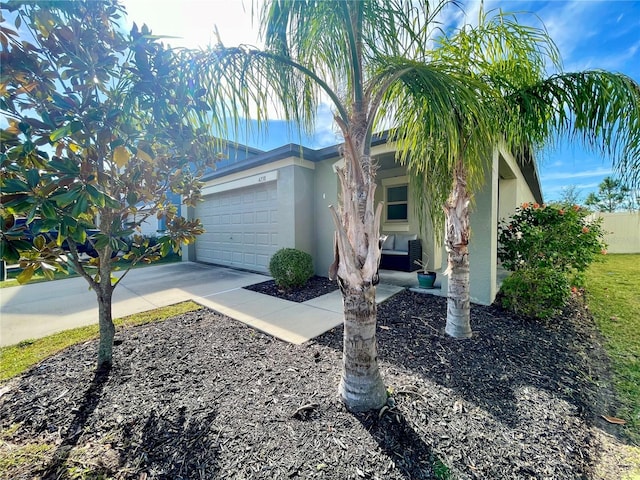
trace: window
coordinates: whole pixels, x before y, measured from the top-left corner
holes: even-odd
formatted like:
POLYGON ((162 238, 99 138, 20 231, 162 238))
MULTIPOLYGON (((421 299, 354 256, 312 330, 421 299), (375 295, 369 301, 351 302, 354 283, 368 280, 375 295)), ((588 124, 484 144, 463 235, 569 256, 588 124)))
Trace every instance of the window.
POLYGON ((392 186, 386 187, 386 217, 387 221, 408 221, 408 185, 396 185, 392 186))

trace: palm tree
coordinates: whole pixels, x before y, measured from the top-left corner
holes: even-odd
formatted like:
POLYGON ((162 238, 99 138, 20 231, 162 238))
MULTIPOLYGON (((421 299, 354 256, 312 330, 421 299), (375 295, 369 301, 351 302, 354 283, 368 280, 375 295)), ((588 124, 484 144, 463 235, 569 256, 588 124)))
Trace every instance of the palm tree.
MULTIPOLYGON (((461 141, 457 155, 441 155, 445 148, 437 144, 440 137, 433 137, 431 129, 422 134, 418 132, 426 126, 416 115, 429 108, 429 92, 410 92, 410 96, 388 92, 401 101, 397 110, 397 135, 402 146, 402 154, 412 172, 412 179, 420 190, 419 207, 422 212, 445 199, 445 244, 448 256, 448 303, 446 332, 453 337, 466 338, 471 336, 469 289, 469 209, 475 193, 484 179, 493 148, 502 143, 515 154, 529 160, 534 152, 554 142, 562 134, 612 158, 615 166, 632 184, 640 182, 640 87, 629 77, 599 70, 546 75, 547 61, 561 72, 561 64, 558 49, 544 29, 521 25, 513 15, 500 12, 490 17, 481 11, 477 28, 466 26, 451 36, 441 36, 433 49, 425 52, 425 61, 442 63, 468 77, 469 81, 481 81, 487 88, 477 92, 485 111, 492 116, 490 123, 494 125, 492 135, 480 134, 474 122, 460 114, 457 134, 461 141), (422 143, 415 144, 414 138, 422 138, 422 143)), ((430 208, 431 215, 438 215, 437 209, 430 208)))
MULTIPOLYGON (((274 0, 266 3, 262 15, 262 30, 266 46, 260 50, 245 46, 226 48, 221 45, 194 58, 191 77, 211 86, 208 90, 208 103, 227 110, 230 118, 245 117, 253 108, 261 121, 274 99, 281 108, 284 116, 311 130, 315 112, 322 94, 333 103, 335 121, 344 139, 343 151, 344 166, 337 171, 341 191, 340 205, 330 207, 335 226, 335 259, 329 274, 337 279, 343 295, 344 321, 343 370, 338 392, 348 408, 355 411, 379 408, 386 402, 386 389, 379 371, 377 359, 375 295, 380 257, 380 223, 382 204, 374 205, 376 168, 371 157, 371 139, 376 125, 392 108, 385 99, 385 93, 394 85, 420 90, 431 84, 429 113, 434 131, 454 131, 455 118, 449 114, 455 110, 467 118, 483 124, 482 107, 475 92, 481 85, 456 76, 439 65, 413 62, 409 58, 431 35, 434 18, 448 2, 439 3, 432 9, 428 2, 357 0, 335 2, 325 1, 274 0), (395 59, 385 67, 385 58, 395 59)), ((444 151, 447 155, 456 153, 459 137, 455 134, 447 138, 444 151)))

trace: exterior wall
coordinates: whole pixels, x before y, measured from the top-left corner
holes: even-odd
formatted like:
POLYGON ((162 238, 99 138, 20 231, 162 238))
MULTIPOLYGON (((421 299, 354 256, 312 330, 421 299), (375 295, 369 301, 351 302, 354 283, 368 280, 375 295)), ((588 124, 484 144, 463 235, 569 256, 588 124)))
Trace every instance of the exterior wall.
MULTIPOLYGON (((311 217, 315 230, 315 247, 314 252, 310 252, 314 257, 315 272, 317 275, 327 277, 329 268, 334 260, 334 237, 335 227, 330 213, 329 206, 338 204, 338 180, 336 174, 333 169, 333 165, 339 159, 335 158, 316 163, 314 189, 314 213, 311 217)), ((304 224, 308 226, 308 219, 304 224)))
POLYGON ((599 217, 603 219, 602 223, 603 231, 608 232, 605 236, 605 243, 607 243, 607 251, 610 253, 640 253, 640 212, 614 212, 610 213, 602 212, 595 213, 590 217, 599 217))
POLYGON ((469 248, 470 262, 470 295, 473 302, 484 304, 490 304, 494 301, 497 291, 497 238, 498 216, 499 167, 499 151, 495 149, 491 169, 487 172, 484 186, 475 196, 475 204, 470 219, 471 235, 469 248))
POLYGON ((314 256, 314 238, 315 228, 312 221, 313 217, 314 181, 313 182, 314 170, 306 167, 292 165, 279 170, 278 188, 279 236, 280 248, 288 247, 300 249, 314 256))
POLYGON ((421 229, 420 220, 416 212, 416 194, 411 185, 404 166, 400 166, 392 169, 382 169, 377 172, 377 176, 376 203, 381 202, 385 202, 385 188, 389 186, 408 184, 408 222, 390 222, 386 220, 386 214, 383 209, 381 225, 381 234, 408 233, 412 234, 416 233, 421 240, 423 252, 423 260, 428 259, 429 268, 436 271, 442 267, 441 250, 435 239, 435 233, 429 219, 423 219, 424 224, 421 229))
POLYGON ((514 157, 502 147, 498 149, 499 196, 498 219, 504 219, 508 218, 514 214, 517 207, 526 202, 535 202, 535 197, 514 157))
MULTIPOLYGON (((314 255, 315 245, 315 229, 312 222, 314 210, 314 163, 295 157, 287 158, 210 180, 203 186, 203 195, 215 195, 217 190, 222 189, 230 183, 237 184, 239 188, 250 185, 246 181, 264 176, 271 178, 274 174, 277 178, 278 226, 278 240, 279 248, 290 247, 299 249, 314 255)), ((183 247, 183 260, 197 261, 194 244, 183 247)), ((194 218, 195 208, 187 208, 188 218, 194 218)))
MULTIPOLYGON (((334 225, 328 206, 338 204, 339 188, 334 167, 340 160, 336 149, 310 153, 311 161, 299 157, 297 153, 290 149, 287 154, 245 169, 235 169, 227 175, 211 179, 205 186, 204 193, 215 194, 215 190, 226 183, 242 184, 254 177, 264 175, 277 177, 278 227, 278 247, 295 247, 313 255, 316 275, 326 276, 330 265, 334 259, 334 225)), ((535 195, 516 160, 502 149, 496 148, 493 155, 492 164, 484 185, 475 197, 471 215, 472 234, 470 244, 471 301, 489 305, 494 299, 498 288, 497 239, 498 219, 510 216, 521 203, 535 201, 535 195)), ((446 252, 436 239, 428 218, 421 232, 415 209, 414 195, 404 167, 393 164, 393 147, 385 144, 374 147, 372 154, 381 163, 377 175, 376 201, 384 201, 386 185, 409 183, 408 222, 389 222, 382 218, 381 233, 418 233, 423 242, 423 250, 429 257, 429 267, 437 271, 446 267, 446 252)), ((195 261, 195 249, 188 246, 183 249, 183 259, 195 261)), ((441 276, 442 290, 446 292, 447 278, 441 276)), ((193 219, 194 209, 189 208, 187 213, 193 219)))

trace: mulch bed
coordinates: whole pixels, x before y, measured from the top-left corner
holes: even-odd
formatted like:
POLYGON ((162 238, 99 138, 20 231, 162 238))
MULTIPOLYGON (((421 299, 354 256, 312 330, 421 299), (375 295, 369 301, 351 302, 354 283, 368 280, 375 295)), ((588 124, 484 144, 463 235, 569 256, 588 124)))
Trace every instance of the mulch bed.
POLYGON ((65 478, 63 463, 118 479, 415 479, 560 479, 619 478, 619 472, 611 470, 601 478, 595 467, 606 451, 602 441, 600 414, 611 414, 614 401, 607 372, 608 364, 591 320, 579 303, 574 303, 562 317, 545 325, 514 317, 495 307, 472 306, 473 339, 458 341, 444 335, 446 299, 404 291, 378 307, 380 369, 393 394, 388 410, 355 415, 347 411, 335 394, 340 374, 342 327, 301 346, 290 345, 206 309, 161 322, 118 332, 114 367, 108 372, 95 373, 96 341, 71 347, 6 385, 0 398, 0 427, 3 432, 19 422, 20 428, 2 437, 0 453, 37 442, 51 445, 47 458, 0 473, 1 478, 65 478))
POLYGON ((304 287, 295 287, 289 290, 284 290, 278 287, 273 279, 272 280, 244 287, 249 290, 264 294, 281 298, 291 301, 301 303, 331 292, 337 290, 337 283, 325 277, 313 276, 304 287))

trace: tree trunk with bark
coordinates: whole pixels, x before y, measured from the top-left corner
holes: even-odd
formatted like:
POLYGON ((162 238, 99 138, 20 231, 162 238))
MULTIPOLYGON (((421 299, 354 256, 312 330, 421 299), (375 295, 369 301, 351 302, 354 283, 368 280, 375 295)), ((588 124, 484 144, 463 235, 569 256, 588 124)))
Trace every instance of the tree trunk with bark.
POLYGON ((468 247, 470 232, 469 213, 470 196, 467 187, 466 172, 461 158, 456 165, 453 188, 444 208, 446 221, 445 243, 448 265, 445 274, 449 275, 447 298, 447 318, 445 332, 449 335, 456 338, 468 338, 472 336, 472 332, 470 324, 470 299, 469 256, 468 247))
POLYGON ((375 286, 369 286, 360 291, 351 289, 343 292, 344 307, 343 369, 339 389, 339 394, 351 411, 365 411, 374 408, 380 408, 387 400, 386 390, 378 368, 377 355, 376 327, 377 311, 375 296, 375 286))
POLYGON ((337 278, 343 297, 344 313, 343 370, 338 392, 350 411, 365 411, 381 408, 387 401, 386 389, 378 367, 376 330, 377 312, 375 297, 380 257, 380 220, 383 204, 374 207, 375 173, 366 143, 367 121, 350 123, 360 128, 348 128, 342 123, 345 142, 344 151, 345 166, 337 171, 341 189, 341 209, 331 208, 336 230, 336 258, 330 269, 330 278, 337 278))
MULTIPOLYGON (((112 317, 112 300, 113 288, 109 285, 100 282, 99 288, 96 291, 98 302, 99 324, 99 342, 97 367, 100 369, 112 366, 113 346, 115 334, 115 326, 112 317)), ((109 282, 109 276, 106 281, 109 282)))

